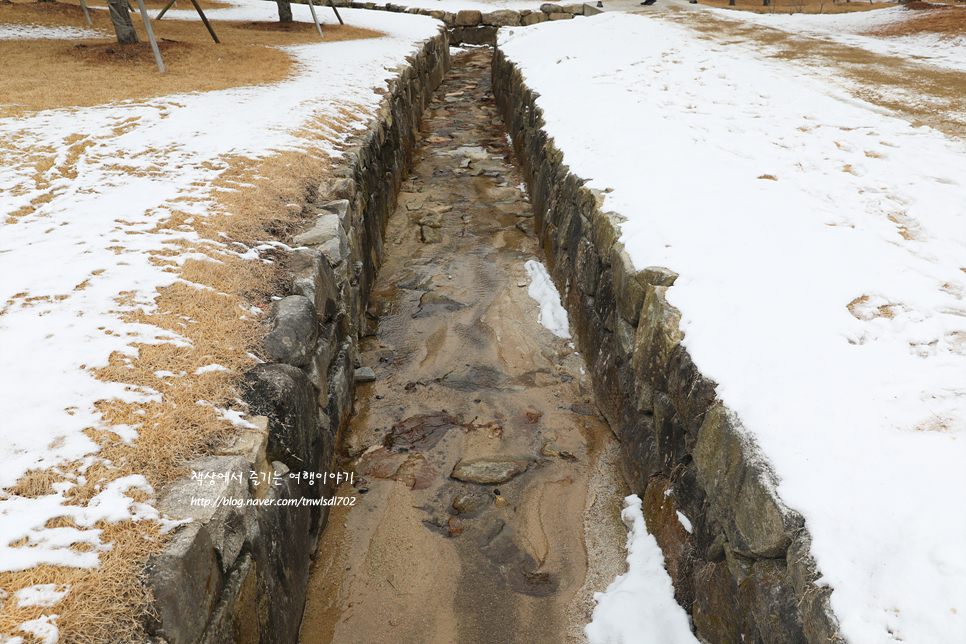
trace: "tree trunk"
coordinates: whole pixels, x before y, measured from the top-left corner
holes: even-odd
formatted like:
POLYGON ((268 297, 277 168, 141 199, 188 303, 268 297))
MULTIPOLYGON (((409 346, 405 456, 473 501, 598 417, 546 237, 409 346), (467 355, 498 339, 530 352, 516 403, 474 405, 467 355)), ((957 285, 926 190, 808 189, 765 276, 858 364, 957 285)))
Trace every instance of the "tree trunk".
POLYGON ((287 0, 276 0, 278 9, 279 19, 280 23, 289 23, 293 21, 293 16, 290 2, 287 0))
POLYGON ((107 0, 109 7, 110 16, 117 38, 119 44, 134 44, 140 42, 139 38, 135 30, 128 9, 128 4, 127 0, 107 0))

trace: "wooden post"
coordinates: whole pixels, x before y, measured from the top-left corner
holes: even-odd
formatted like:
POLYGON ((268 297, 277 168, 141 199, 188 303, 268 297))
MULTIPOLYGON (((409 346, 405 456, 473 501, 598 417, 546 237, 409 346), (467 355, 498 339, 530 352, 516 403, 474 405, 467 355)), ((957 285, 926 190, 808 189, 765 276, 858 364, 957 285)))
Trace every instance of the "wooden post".
POLYGON ((86 19, 87 23, 92 25, 92 21, 90 16, 86 5, 85 0, 80 0, 80 4, 86 19))
POLYGON ((218 38, 209 22, 198 3, 197 0, 190 0, 196 9, 202 21, 215 42, 216 43, 220 44, 220 40, 218 38))
POLYGON ((340 25, 344 25, 345 24, 338 11, 334 4, 333 0, 329 0, 329 3, 340 23, 340 25))
POLYGON ((176 2, 176 0, 170 0, 164 7, 155 19, 160 20, 164 15, 176 2))
POLYGON ((308 0, 309 5, 311 14, 319 35, 320 37, 324 37, 323 34, 320 23, 317 17, 312 0, 308 0))
POLYGON ((165 72, 163 63, 146 9, 143 0, 137 0, 139 8, 154 55, 158 68, 161 73, 165 72))

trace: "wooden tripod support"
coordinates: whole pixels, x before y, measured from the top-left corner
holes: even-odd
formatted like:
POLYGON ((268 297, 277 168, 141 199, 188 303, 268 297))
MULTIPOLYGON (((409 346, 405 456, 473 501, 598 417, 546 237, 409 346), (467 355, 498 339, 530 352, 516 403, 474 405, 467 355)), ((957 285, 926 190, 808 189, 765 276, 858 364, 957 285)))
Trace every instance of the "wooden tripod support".
MULTIPOLYGON (((196 0, 190 0, 202 21, 215 43, 221 44, 210 23, 196 0)), ((164 15, 174 4, 176 0, 169 0, 155 19, 160 20, 164 15)))

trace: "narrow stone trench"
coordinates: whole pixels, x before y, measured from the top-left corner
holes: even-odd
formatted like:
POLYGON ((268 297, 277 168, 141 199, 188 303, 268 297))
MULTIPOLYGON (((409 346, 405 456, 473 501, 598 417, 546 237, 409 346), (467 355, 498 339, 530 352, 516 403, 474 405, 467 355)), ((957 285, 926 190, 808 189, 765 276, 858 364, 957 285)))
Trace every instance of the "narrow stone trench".
POLYGON ((617 470, 617 444, 594 404, 589 376, 570 339, 557 337, 537 322, 539 305, 528 295, 529 278, 524 263, 542 258, 533 231, 533 216, 490 90, 490 50, 485 48, 455 54, 452 69, 425 114, 413 170, 404 184, 386 234, 386 255, 370 301, 368 335, 359 343, 363 364, 375 370, 375 382, 359 385, 342 455, 358 475, 352 487, 344 486, 337 494, 356 499, 354 507, 334 506, 316 556, 301 633, 302 644, 454 643, 521 644, 580 642, 592 605, 591 597, 623 571, 624 529, 618 516, 624 488, 617 470))

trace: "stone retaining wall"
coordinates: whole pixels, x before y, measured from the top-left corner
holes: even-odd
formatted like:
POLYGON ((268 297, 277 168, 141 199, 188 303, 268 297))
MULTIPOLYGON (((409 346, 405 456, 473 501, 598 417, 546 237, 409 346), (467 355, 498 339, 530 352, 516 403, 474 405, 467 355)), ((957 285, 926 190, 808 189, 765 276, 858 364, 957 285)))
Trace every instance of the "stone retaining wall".
POLYGON ((252 498, 297 503, 302 499, 332 498, 335 486, 331 478, 312 484, 288 476, 300 472, 335 473, 334 450, 351 414, 354 382, 360 377, 357 340, 364 327, 369 293, 382 257, 383 232, 389 215, 395 210, 398 189, 411 164, 420 116, 450 64, 447 36, 443 30, 397 71, 376 119, 362 135, 350 139, 344 164, 318 186, 313 226, 295 238, 284 265, 292 275, 290 294, 273 304, 263 348, 268 361, 247 372, 242 387, 252 421, 233 447, 187 465, 189 470, 223 475, 202 481, 185 478, 166 488, 158 506, 171 518, 193 520, 178 529, 166 550, 148 561, 146 575, 153 592, 155 617, 146 626, 147 633, 171 644, 296 643, 305 602, 311 556, 327 519, 329 506, 266 505, 216 508, 212 502, 225 497, 244 502, 252 498), (208 508, 192 503, 192 499, 210 500, 208 508))
MULTIPOLYGON (((566 4, 544 3, 536 10, 501 10, 485 13, 473 10, 453 12, 420 8, 409 8, 393 3, 379 4, 372 2, 360 2, 349 0, 334 0, 335 6, 423 15, 430 16, 444 22, 451 44, 486 45, 495 46, 497 30, 502 26, 527 26, 551 20, 571 19, 577 16, 591 15, 601 13, 595 6, 587 4, 566 4)), ((300 4, 306 4, 308 0, 292 0, 300 4)))
POLYGON ((549 269, 578 332, 578 342, 592 372, 598 404, 621 443, 623 475, 632 491, 642 497, 648 528, 661 545, 678 602, 692 614, 697 634, 711 644, 827 644, 841 641, 828 601, 830 590, 815 583, 819 576, 809 550, 809 536, 802 517, 778 498, 775 475, 735 415, 716 396, 716 384, 699 373, 681 342, 680 315, 664 298, 678 275, 664 266, 635 270, 619 239, 621 215, 601 211, 602 195, 583 186, 583 180, 570 172, 562 155, 546 132, 537 94, 527 87, 520 71, 498 50, 494 51, 493 84, 497 102, 524 173, 536 217, 536 231, 546 253, 549 269), (687 529, 677 513, 691 524, 687 529))

